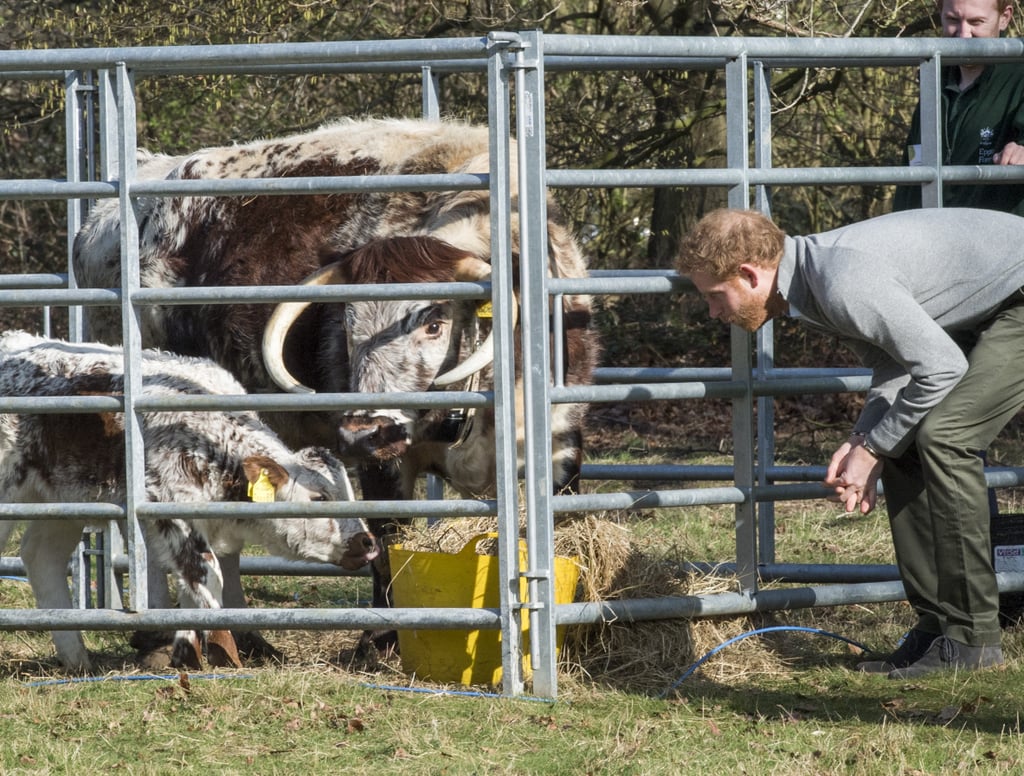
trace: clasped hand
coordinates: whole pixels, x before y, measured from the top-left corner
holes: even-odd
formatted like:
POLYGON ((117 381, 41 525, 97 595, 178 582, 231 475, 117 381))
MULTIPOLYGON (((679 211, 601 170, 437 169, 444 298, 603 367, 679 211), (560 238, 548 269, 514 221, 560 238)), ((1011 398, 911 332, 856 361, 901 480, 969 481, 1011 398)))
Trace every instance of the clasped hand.
POLYGON ((823 483, 834 490, 834 494, 828 499, 843 504, 845 511, 849 513, 859 509, 860 513, 867 514, 874 508, 877 498, 877 482, 881 474, 882 463, 859 443, 847 441, 833 454, 823 483))

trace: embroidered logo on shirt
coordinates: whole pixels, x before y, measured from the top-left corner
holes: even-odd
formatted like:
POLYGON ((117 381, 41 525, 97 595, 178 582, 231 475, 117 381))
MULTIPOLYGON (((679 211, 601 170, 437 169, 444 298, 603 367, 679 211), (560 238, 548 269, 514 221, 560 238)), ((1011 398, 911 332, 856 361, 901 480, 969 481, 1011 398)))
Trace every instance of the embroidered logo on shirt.
POLYGON ((994 144, 995 131, 990 127, 985 127, 980 130, 979 137, 978 164, 991 164, 995 153, 994 144))

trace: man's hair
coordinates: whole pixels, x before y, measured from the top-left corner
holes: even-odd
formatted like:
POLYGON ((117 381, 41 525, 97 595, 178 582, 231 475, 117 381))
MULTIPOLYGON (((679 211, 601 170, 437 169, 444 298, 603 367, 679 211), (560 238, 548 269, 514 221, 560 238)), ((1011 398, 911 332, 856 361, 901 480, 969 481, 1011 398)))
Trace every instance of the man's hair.
MULTIPOLYGON (((1005 9, 1014 5, 1014 0, 995 0, 996 9, 999 14, 1003 13, 1005 9)), ((938 12, 941 13, 944 5, 944 0, 935 0, 936 7, 938 12)))
POLYGON ((735 209, 717 209, 705 215, 682 241, 675 266, 680 274, 688 275, 694 272, 704 272, 720 280, 735 276, 741 264, 748 263, 764 267, 775 266, 781 258, 785 234, 770 219, 756 211, 735 209))

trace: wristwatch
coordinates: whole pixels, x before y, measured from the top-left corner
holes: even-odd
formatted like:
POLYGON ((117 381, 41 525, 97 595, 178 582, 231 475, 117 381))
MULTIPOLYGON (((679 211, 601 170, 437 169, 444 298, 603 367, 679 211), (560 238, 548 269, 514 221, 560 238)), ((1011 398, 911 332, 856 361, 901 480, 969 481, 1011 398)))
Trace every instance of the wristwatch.
POLYGON ((861 446, 870 454, 877 459, 880 459, 882 456, 875 447, 868 442, 866 432, 853 431, 850 435, 852 437, 857 437, 861 439, 861 446))
POLYGON ((861 445, 861 447, 875 458, 877 459, 881 459, 882 455, 869 443, 866 437, 865 437, 861 445))

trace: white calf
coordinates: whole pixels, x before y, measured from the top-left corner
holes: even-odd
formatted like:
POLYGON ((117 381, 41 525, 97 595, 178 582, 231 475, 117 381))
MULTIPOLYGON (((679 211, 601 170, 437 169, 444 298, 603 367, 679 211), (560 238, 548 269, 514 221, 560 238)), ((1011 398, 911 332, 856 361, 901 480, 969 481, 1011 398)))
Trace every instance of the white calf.
MULTIPOLYGON (((352 491, 343 467, 328 451, 312 447, 293 453, 251 412, 209 412, 183 410, 147 413, 142 416, 147 500, 168 502, 246 501, 251 487, 276 501, 327 501, 352 499, 352 491)), ((124 502, 125 463, 122 413, 64 413, 29 414, 0 414, 0 498, 7 502, 124 502)), ((354 570, 376 557, 376 545, 363 520, 326 517, 203 521, 194 524, 176 517, 143 522, 149 558, 174 576, 182 604, 214 609, 222 605, 222 575, 209 538, 217 536, 227 551, 237 551, 241 542, 255 539, 274 552, 291 557, 331 562, 354 570)), ((0 336, 0 396, 54 396, 119 395, 124 392, 123 356, 119 348, 46 340, 19 332, 0 336)), ((22 556, 39 608, 71 608, 66 579, 67 562, 87 522, 73 519, 30 521, 22 540, 22 556)), ((143 385, 146 395, 240 394, 245 392, 227 372, 208 361, 147 350, 143 359, 143 385)), ((91 667, 80 632, 55 630, 53 637, 59 659, 69 670, 86 671, 91 667)), ((175 640, 174 663, 199 665, 199 640, 193 633, 178 633, 175 640)), ((229 634, 218 633, 231 660, 238 662, 229 634)))

